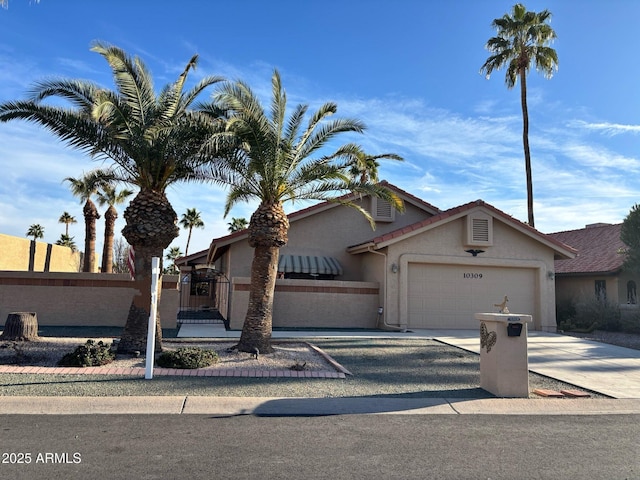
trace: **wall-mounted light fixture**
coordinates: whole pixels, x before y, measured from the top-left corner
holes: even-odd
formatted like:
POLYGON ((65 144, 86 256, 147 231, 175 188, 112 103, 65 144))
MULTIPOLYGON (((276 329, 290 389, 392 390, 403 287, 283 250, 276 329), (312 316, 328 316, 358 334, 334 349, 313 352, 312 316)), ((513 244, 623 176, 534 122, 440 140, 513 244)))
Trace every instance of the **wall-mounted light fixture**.
POLYGON ((399 269, 398 265, 396 263, 392 263, 391 268, 392 273, 397 273, 399 269))
POLYGON ((547 274, 548 278, 552 280, 555 279, 555 272, 551 271, 548 271, 547 274))

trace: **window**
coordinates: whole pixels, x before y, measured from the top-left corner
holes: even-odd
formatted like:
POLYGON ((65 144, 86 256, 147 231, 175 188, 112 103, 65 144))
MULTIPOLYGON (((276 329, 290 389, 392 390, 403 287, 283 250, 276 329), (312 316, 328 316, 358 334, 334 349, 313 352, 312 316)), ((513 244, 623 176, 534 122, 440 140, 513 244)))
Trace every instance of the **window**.
POLYGON ((470 246, 491 246, 493 242, 492 216, 479 212, 467 215, 465 245, 470 246))
POLYGON ((375 197, 371 197, 371 212, 373 219, 377 222, 393 222, 395 219, 395 210, 391 204, 387 201, 375 197))
POLYGON ((630 304, 637 304, 637 297, 636 282, 632 280, 627 282, 627 303, 630 304))
POLYGON ((597 300, 603 302, 607 301, 606 285, 606 281, 604 280, 596 280, 595 283, 595 295, 597 300))

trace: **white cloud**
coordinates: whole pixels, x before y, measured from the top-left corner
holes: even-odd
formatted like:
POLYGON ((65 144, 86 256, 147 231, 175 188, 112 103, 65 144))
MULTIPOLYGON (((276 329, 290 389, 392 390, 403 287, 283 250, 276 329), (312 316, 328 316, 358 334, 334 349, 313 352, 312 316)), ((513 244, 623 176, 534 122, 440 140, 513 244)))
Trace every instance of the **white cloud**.
POLYGON ((640 133, 640 125, 630 125, 615 123, 604 122, 594 123, 590 123, 579 120, 574 120, 568 124, 572 127, 595 131, 599 131, 609 136, 613 136, 625 133, 629 133, 636 134, 640 133))

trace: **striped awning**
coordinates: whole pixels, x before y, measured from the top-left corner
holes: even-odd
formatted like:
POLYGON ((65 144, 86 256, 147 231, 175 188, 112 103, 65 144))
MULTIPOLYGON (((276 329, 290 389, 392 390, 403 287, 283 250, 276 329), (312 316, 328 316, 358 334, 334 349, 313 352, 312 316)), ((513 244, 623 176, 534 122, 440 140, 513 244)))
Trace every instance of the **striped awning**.
POLYGON ((343 271, 339 262, 334 257, 316 256, 290 255, 281 255, 278 264, 278 271, 286 273, 299 273, 310 274, 342 275, 343 271))

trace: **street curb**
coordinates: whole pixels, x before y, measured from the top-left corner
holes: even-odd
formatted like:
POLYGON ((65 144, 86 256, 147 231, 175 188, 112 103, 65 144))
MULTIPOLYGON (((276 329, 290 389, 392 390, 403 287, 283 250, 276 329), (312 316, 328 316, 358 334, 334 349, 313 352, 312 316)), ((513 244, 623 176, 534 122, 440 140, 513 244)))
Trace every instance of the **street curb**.
POLYGON ((506 398, 490 399, 413 398, 355 397, 315 398, 289 397, 214 397, 192 396, 133 396, 111 397, 76 397, 72 396, 52 397, 4 396, 0 398, 0 415, 72 415, 95 414, 193 414, 219 416, 253 415, 258 416, 315 416, 360 414, 437 414, 460 415, 603 415, 640 414, 640 399, 510 399, 506 398))

